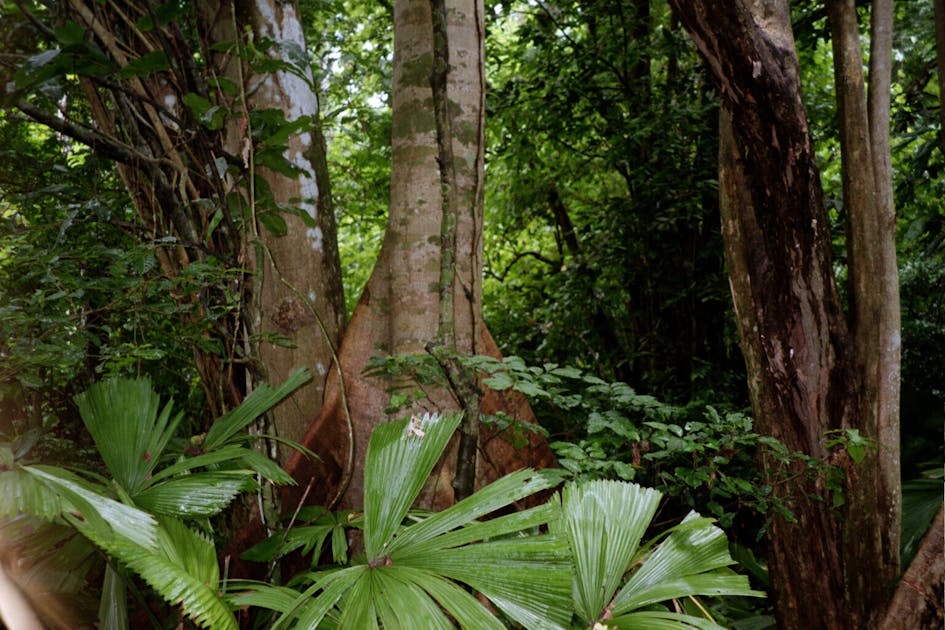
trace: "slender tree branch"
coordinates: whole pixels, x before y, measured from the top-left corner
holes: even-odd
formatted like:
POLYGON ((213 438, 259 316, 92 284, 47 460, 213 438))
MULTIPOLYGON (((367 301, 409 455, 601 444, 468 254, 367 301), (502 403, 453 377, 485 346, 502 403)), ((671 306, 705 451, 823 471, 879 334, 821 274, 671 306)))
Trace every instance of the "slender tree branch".
POLYGON ((131 147, 115 139, 77 122, 62 118, 35 106, 24 100, 20 100, 16 104, 17 108, 31 119, 84 144, 102 153, 104 156, 124 164, 134 165, 142 163, 169 167, 176 170, 177 166, 166 160, 145 155, 131 147))

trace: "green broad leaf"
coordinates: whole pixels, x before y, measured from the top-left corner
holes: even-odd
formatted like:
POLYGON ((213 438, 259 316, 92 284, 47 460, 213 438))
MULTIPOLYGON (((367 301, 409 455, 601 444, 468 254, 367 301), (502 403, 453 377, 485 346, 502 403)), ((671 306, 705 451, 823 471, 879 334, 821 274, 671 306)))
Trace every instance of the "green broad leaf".
POLYGON ((234 581, 228 581, 227 586, 230 592, 226 597, 227 601, 235 608, 251 606, 283 613, 290 611, 298 598, 298 591, 288 587, 256 582, 234 581))
MULTIPOLYGON (((427 542, 445 533, 473 522, 478 518, 487 515, 535 493, 556 485, 552 479, 529 469, 523 469, 502 477, 458 503, 428 517, 421 522, 406 529, 387 546, 387 554, 393 554, 427 542)), ((490 529, 483 529, 479 539, 483 539, 499 535, 501 518, 479 525, 490 529)), ((455 545, 464 544, 478 538, 471 538, 465 541, 452 543, 455 545)), ((532 525, 523 525, 512 531, 518 531, 532 525)), ((548 519, 556 513, 546 510, 548 519)), ((536 526, 548 521, 535 522, 536 526)), ((521 516, 522 512, 510 516, 521 516)))
POLYGON ((657 509, 661 496, 658 491, 633 484, 615 481, 594 481, 586 483, 566 485, 562 493, 563 513, 562 526, 571 544, 574 566, 574 602, 576 611, 588 626, 598 620, 614 595, 639 546, 640 541, 657 509))
POLYGON ((166 53, 162 50, 155 50, 140 57, 132 60, 117 73, 124 78, 146 76, 158 72, 170 70, 169 62, 166 53))
POLYGON ((126 585, 125 581, 111 564, 106 564, 98 615, 99 627, 104 630, 124 630, 128 628, 127 598, 126 585))
POLYGON ((274 146, 266 145, 255 152, 254 157, 255 165, 264 167, 287 177, 298 177, 307 173, 305 169, 301 168, 289 160, 285 156, 286 151, 284 146, 274 146))
POLYGON ((511 388, 515 383, 511 376, 506 372, 496 372, 491 376, 483 380, 483 383, 494 390, 501 391, 511 388))
MULTIPOLYGON (((421 628, 433 630, 452 630, 454 626, 427 592, 420 585, 426 580, 414 580, 415 575, 401 570, 395 566, 373 571, 366 575, 370 577, 375 611, 380 625, 383 629, 410 628, 421 628)), ((357 601, 352 593, 351 602, 357 601)))
POLYGON ((210 517, 217 514, 227 507, 237 495, 255 487, 254 475, 249 471, 215 471, 211 472, 199 472, 172 478, 152 486, 135 496, 134 500, 138 506, 154 514, 184 518, 210 517))
POLYGON ((215 546, 212 540, 207 536, 189 527, 182 520, 166 517, 159 517, 159 546, 162 553, 167 559, 180 566, 191 576, 205 584, 214 586, 218 583, 220 578, 215 546))
POLYGON ((180 414, 171 419, 172 405, 169 401, 159 413, 160 399, 153 389, 149 379, 112 378, 94 384, 85 392, 74 397, 82 418, 112 476, 128 494, 134 496, 149 484, 149 479, 168 442, 173 435, 181 419, 180 414))
POLYGON ((295 372, 281 385, 276 389, 272 389, 268 384, 261 384, 235 409, 216 420, 210 428, 205 437, 202 446, 206 452, 223 446, 231 439, 262 414, 266 412, 311 379, 309 372, 303 369, 295 372))
POLYGON ((373 430, 367 450, 364 478, 364 535, 365 551, 369 559, 378 559, 386 555, 386 549, 439 458, 453 433, 461 422, 461 414, 435 415, 426 414, 383 424, 373 430))
POLYGON ((284 218, 276 212, 260 212, 257 216, 258 220, 267 231, 274 236, 278 237, 285 236, 288 230, 287 224, 284 218))
POLYGON ((285 532, 279 532, 261 541, 249 549, 240 554, 240 559, 256 562, 269 562, 310 545, 314 551, 313 557, 318 558, 321 549, 327 536, 333 530, 331 525, 323 526, 307 526, 293 527, 285 532))
POLYGON ((375 586, 375 578, 377 571, 367 570, 351 586, 340 605, 340 617, 338 623, 339 628, 356 628, 366 630, 378 630, 377 611, 377 603, 380 598, 381 585, 375 586))
POLYGON ((182 457, 170 465, 153 474, 149 484, 154 485, 166 479, 185 473, 191 472, 199 468, 240 461, 249 449, 236 445, 228 445, 215 450, 190 457, 182 457))
POLYGON ((292 621, 297 620, 295 627, 300 628, 317 628, 326 615, 338 602, 342 597, 370 568, 365 565, 358 565, 323 574, 307 589, 297 596, 291 608, 276 620, 271 630, 280 630, 287 627, 292 621))
POLYGON ((195 117, 200 118, 214 106, 212 102, 200 95, 192 92, 183 95, 182 99, 185 105, 191 110, 195 117))
POLYGON ((572 612, 572 596, 570 558, 567 540, 560 536, 546 535, 497 541, 413 555, 409 558, 409 566, 428 571, 467 584, 487 598, 513 620, 528 628, 568 628, 572 612))
POLYGON ((124 538, 143 549, 154 549, 157 543, 157 525, 153 517, 145 512, 130 506, 119 503, 108 497, 88 489, 74 476, 63 470, 47 466, 30 466, 22 469, 40 479, 64 500, 63 513, 72 516, 70 520, 74 525, 76 521, 90 526, 79 530, 85 535, 89 536, 88 529, 93 528, 105 537, 113 535, 124 538))
MULTIPOLYGON (((302 131, 309 130, 312 125, 312 120, 311 116, 304 115, 294 120, 278 123, 268 136, 262 139, 265 143, 273 145, 284 145, 293 136, 302 131)), ((279 115, 284 115, 280 110, 276 110, 279 115)))
POLYGON ((478 630, 502 630, 506 627, 498 618, 489 611, 467 591, 453 583, 434 574, 408 566, 397 568, 400 572, 422 587, 429 595, 459 623, 461 628, 474 628, 478 630))
POLYGON ((735 576, 734 580, 730 571, 714 572, 719 569, 735 563, 728 552, 728 541, 723 531, 694 512, 690 512, 679 528, 673 530, 670 534, 647 558, 643 564, 630 578, 613 600, 612 609, 615 616, 620 615, 659 601, 692 595, 728 595, 761 596, 764 594, 750 589, 747 576, 735 576))
MULTIPOLYGON (((497 538, 532 529, 553 521, 560 517, 560 506, 553 500, 521 512, 516 512, 492 519, 473 523, 429 539, 421 532, 422 542, 411 540, 409 546, 400 546, 390 554, 395 561, 408 560, 412 554, 424 554, 436 550, 453 548, 480 541, 497 538)), ((399 544, 401 537, 413 538, 415 528, 421 528, 427 525, 427 521, 434 519, 440 514, 434 514, 422 522, 404 529, 393 542, 399 544)))
MULTIPOLYGON (((253 561, 270 561, 281 557, 299 548, 303 555, 312 557, 314 563, 321 555, 323 546, 329 534, 332 536, 332 555, 335 562, 340 563, 347 561, 347 539, 344 531, 351 523, 349 519, 351 512, 344 511, 340 512, 324 512, 307 525, 293 527, 285 531, 276 533, 243 553, 241 558, 253 561)), ((299 513, 299 519, 306 520, 312 519, 299 513)))
POLYGON ((726 630, 725 628, 710 620, 685 614, 662 611, 641 611, 608 619, 605 623, 607 628, 616 628, 620 630, 684 630, 690 628, 698 630, 726 630))
POLYGON ((54 32, 56 40, 64 47, 82 45, 85 41, 86 31, 74 21, 68 20, 63 24, 55 28, 54 32))
POLYGON ((203 96, 192 92, 183 95, 182 100, 194 116, 202 125, 211 130, 218 130, 222 128, 225 117, 225 110, 219 106, 214 104, 203 96))
POLYGON ((257 473, 270 482, 277 485, 295 485, 297 481, 274 461, 262 453, 251 449, 243 449, 244 452, 241 458, 241 462, 247 467, 257 473))
POLYGON ((161 521, 158 550, 150 550, 140 547, 121 535, 93 541, 140 576, 164 599, 170 603, 181 606, 186 615, 201 625, 222 630, 236 630, 238 626, 232 612, 217 591, 219 587, 215 551, 212 543, 182 524, 171 519, 161 521))
MULTIPOLYGON (((208 223, 204 238, 204 244, 209 245, 214 232, 224 217, 223 208, 217 208, 208 223)), ((216 163, 217 169, 221 179, 225 173, 225 161, 222 162, 218 160, 216 163), (221 165, 223 165, 223 168, 221 172, 221 165)))

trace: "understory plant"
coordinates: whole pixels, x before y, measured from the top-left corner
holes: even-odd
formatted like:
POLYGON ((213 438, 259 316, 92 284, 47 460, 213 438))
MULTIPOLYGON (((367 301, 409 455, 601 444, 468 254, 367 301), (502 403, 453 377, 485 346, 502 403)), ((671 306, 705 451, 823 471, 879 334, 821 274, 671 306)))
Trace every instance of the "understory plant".
POLYGON ((560 482, 560 473, 523 470, 507 475, 447 509, 434 514, 410 512, 410 508, 461 420, 459 414, 418 416, 382 425, 373 432, 366 457, 364 510, 357 518, 327 519, 278 534, 245 557, 273 559, 300 547, 315 550, 314 565, 328 533, 332 532, 334 558, 344 558, 342 524, 361 529, 364 550, 347 563, 326 568, 316 567, 285 587, 246 582, 234 584, 233 604, 273 610, 272 628, 489 628, 520 627, 541 629, 592 628, 721 628, 695 597, 723 595, 758 596, 745 579, 726 568, 733 563, 724 533, 708 519, 692 513, 676 526, 641 544, 659 505, 662 493, 626 482, 599 480, 567 484, 560 494, 535 507, 485 520, 479 520, 560 482))
MULTIPOLYGON (((291 477, 261 453, 251 448, 244 428, 310 378, 306 371, 297 372, 276 390, 262 384, 235 409, 215 421, 206 433, 186 440, 176 434, 183 414, 174 414, 171 401, 162 406, 148 379, 113 378, 99 382, 75 398, 81 416, 107 471, 107 476, 78 465, 68 468, 19 462, 11 445, 0 446, 0 516, 4 532, 15 534, 19 545, 42 537, 50 544, 35 550, 39 555, 56 556, 66 553, 76 562, 64 567, 65 573, 89 570, 90 543, 104 552, 107 558, 98 617, 100 628, 128 628, 127 589, 139 592, 131 576, 140 576, 159 596, 199 624, 214 628, 237 628, 237 623, 228 603, 222 598, 220 572, 209 519, 224 510, 238 494, 257 488, 257 476, 277 484, 292 483, 291 477)), ((35 563, 39 569, 50 565, 48 558, 35 563)), ((82 580, 71 579, 76 589, 82 580)))

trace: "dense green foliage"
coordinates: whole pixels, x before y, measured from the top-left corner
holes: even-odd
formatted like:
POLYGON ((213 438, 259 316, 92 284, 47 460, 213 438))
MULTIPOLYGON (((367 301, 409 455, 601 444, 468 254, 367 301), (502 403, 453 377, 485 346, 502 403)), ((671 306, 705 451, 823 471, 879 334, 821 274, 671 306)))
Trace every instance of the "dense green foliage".
MULTIPOLYGON (((206 433, 185 438, 180 429, 183 413, 174 414, 172 401, 163 405, 148 379, 109 378, 98 382, 74 398, 85 426, 94 441, 96 454, 104 463, 103 473, 74 465, 70 469, 33 463, 32 453, 16 444, 0 444, 0 526, 18 539, 28 539, 23 529, 34 529, 40 544, 33 543, 34 555, 24 558, 27 567, 37 573, 38 584, 51 585, 55 594, 75 593, 101 573, 101 566, 87 548, 91 543, 107 554, 98 620, 103 628, 128 627, 127 589, 133 586, 132 575, 137 575, 171 605, 181 604, 183 614, 211 628, 237 628, 236 620, 220 593, 220 574, 210 518, 222 512, 240 494, 257 488, 256 478, 277 484, 292 483, 291 477, 264 455, 253 449, 243 429, 311 377, 301 370, 276 390, 260 385, 238 408, 214 422, 206 433), (54 584, 41 572, 49 565, 43 559, 58 556, 62 548, 69 548, 68 560, 60 558, 64 571, 74 574, 70 582, 54 584)), ((76 614, 70 622, 80 627, 86 622, 76 614)))
MULTIPOLYGON (((486 1, 488 80, 484 317, 507 359, 466 358, 466 366, 496 390, 516 390, 529 398, 567 476, 574 482, 631 481, 656 488, 667 497, 659 515, 680 520, 691 510, 714 516, 742 546, 737 557, 763 581, 764 569, 751 554, 772 515, 790 516, 790 504, 772 501, 758 462, 803 458, 754 432, 725 273, 717 198, 718 101, 697 56, 663 0, 498 2, 486 1)), ((205 458, 180 486, 181 492, 224 488, 197 511, 169 514, 156 482, 182 479, 190 444, 181 435, 202 435, 212 421, 193 351, 229 357, 223 321, 237 313, 243 269, 233 260, 210 255, 172 276, 160 268, 157 255, 177 245, 154 236, 138 219, 112 163, 97 151, 48 130, 5 107, 0 110, 0 442, 0 479, 28 489, 4 513, 29 512, 58 521, 43 534, 60 552, 65 574, 83 575, 100 557, 73 535, 78 530, 127 567, 106 579, 104 593, 114 595, 131 568, 173 602, 176 546, 212 565, 206 518, 250 486, 246 472, 263 466, 269 478, 286 479, 227 435, 213 447, 242 472, 220 476, 221 459, 205 458), (176 434, 165 425, 161 439, 148 468, 113 451, 94 420, 112 404, 110 397, 89 415, 90 397, 75 396, 106 378, 148 376, 156 389, 173 397, 185 411, 176 434), (115 515, 128 516, 155 536, 109 545, 115 515), (169 562, 153 580, 129 560, 143 548, 169 562), (74 460, 77 455, 92 462, 88 476, 35 466, 74 460), (84 524, 69 518, 69 505, 88 519, 84 524), (117 512, 103 515, 94 502, 100 500, 117 512)), ((892 128, 903 326, 902 405, 904 504, 903 550, 907 562, 941 502, 945 393, 945 156, 930 2, 906 0, 897 3, 892 128)), ((390 169, 391 3, 326 0, 302 3, 320 97, 349 314, 371 271, 386 225, 390 169)), ((348 558, 348 528, 386 527, 378 545, 440 517, 406 513, 407 504, 368 525, 365 517, 305 509, 296 524, 247 556, 261 561, 301 549, 316 566, 329 539, 333 563, 361 569, 310 573, 288 587, 259 588, 243 600, 284 613, 285 618, 368 614, 337 598, 315 613, 298 599, 305 589, 319 605, 346 589, 363 589, 378 557, 348 558)), ((831 45, 822 1, 792 2, 805 101, 833 226, 836 275, 847 275, 831 45)), ((86 121, 90 113, 66 66, 43 66, 44 38, 7 2, 0 2, 0 37, 9 59, 1 73, 86 121)), ((391 411, 406 406, 443 377, 430 357, 379 357, 371 364, 376 376, 392 379, 391 411)), ((261 160, 279 169, 283 138, 290 131, 272 111, 253 116, 261 160)), ((195 98, 189 105, 206 129, 218 128, 231 113, 195 98)), ((830 435, 830 447, 854 455, 871 447, 856 434, 830 435)), ((839 489, 842 470, 806 461, 808 473, 839 489)), ((529 426, 503 416, 485 419, 490 427, 520 437, 529 426)), ((188 604, 225 619, 216 593, 188 604)), ((283 209, 263 207, 262 225, 278 233, 283 209)), ((537 517, 518 528, 529 531, 553 520, 554 501, 537 517)), ((430 592, 454 616, 481 614, 464 600, 453 609, 430 592)), ((588 602, 561 604, 594 621, 588 602)), ((402 575, 396 587, 423 601, 402 575)), ((421 608, 438 621, 443 613, 424 601, 421 608)), ((397 613, 385 602, 373 609, 378 616, 397 613)), ((216 585, 220 575, 208 570, 199 580, 216 585)), ((7 522, 10 541, 27 536, 7 522)), ((72 578, 75 591, 90 591, 90 584, 72 578)), ((483 583, 447 576, 482 591, 483 583)), ((460 523, 474 529, 479 512, 460 523)))
POLYGON ((464 628, 503 628, 502 616, 518 628, 586 628, 602 620, 608 627, 721 628, 693 595, 762 595, 748 587, 748 579, 724 568, 733 563, 722 531, 694 512, 658 537, 641 544, 660 503, 660 492, 624 482, 600 481, 567 484, 560 495, 536 507, 483 521, 476 520, 559 483, 557 474, 524 469, 504 477, 439 513, 410 514, 409 509, 460 422, 459 415, 441 417, 427 415, 381 425, 372 435, 366 461, 364 514, 348 519, 317 517, 315 523, 280 532, 246 555, 255 559, 274 559, 302 546, 316 564, 325 536, 331 531, 334 560, 346 560, 343 525, 360 529, 365 552, 344 566, 304 573, 293 582, 300 594, 286 588, 246 584, 248 592, 235 596, 236 603, 272 609, 279 614, 272 627, 395 627, 454 628, 444 611, 464 628), (502 613, 497 618, 457 584, 468 584, 502 613), (696 604, 681 611, 657 604, 685 598, 696 604))

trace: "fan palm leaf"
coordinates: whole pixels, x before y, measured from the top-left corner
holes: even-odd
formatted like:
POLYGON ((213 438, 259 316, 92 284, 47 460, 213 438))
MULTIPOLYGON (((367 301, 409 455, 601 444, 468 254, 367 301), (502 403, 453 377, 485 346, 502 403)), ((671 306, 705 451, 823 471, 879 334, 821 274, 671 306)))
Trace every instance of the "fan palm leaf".
POLYGON ((404 525, 406 515, 458 425, 461 416, 426 416, 385 424, 373 432, 367 453, 365 469, 364 535, 367 562, 340 570, 312 574, 312 582, 287 611, 278 593, 255 601, 280 602, 283 614, 274 627, 316 628, 330 617, 341 628, 453 628, 455 621, 467 628, 502 628, 502 623, 457 582, 472 587, 510 617, 527 628, 566 628, 570 619, 570 585, 568 541, 560 536, 517 536, 521 531, 538 527, 558 517, 560 510, 555 502, 481 523, 475 520, 554 484, 553 479, 526 469, 502 479, 438 514, 427 515, 417 522, 404 525))
POLYGON ((181 414, 171 417, 172 404, 168 402, 161 410, 159 396, 154 392, 149 379, 112 378, 94 384, 85 392, 75 397, 81 416, 95 443, 97 449, 111 475, 128 494, 133 496, 145 487, 162 454, 181 419, 181 414))
POLYGON ((581 484, 570 484, 563 490, 563 513, 561 526, 567 532, 574 559, 574 588, 575 610, 588 626, 600 623, 606 627, 629 628, 720 628, 712 620, 661 610, 641 610, 661 602, 696 595, 723 595, 760 596, 764 594, 750 588, 747 578, 724 568, 734 563, 729 553, 725 534, 708 519, 692 512, 678 525, 662 536, 641 546, 640 539, 649 526, 661 497, 659 492, 624 482, 594 481, 581 484), (630 575, 623 587, 616 591, 628 570, 630 575))
POLYGON ((599 618, 615 593, 658 506, 661 496, 658 491, 625 482, 600 480, 581 484, 567 484, 562 493, 563 511, 563 526, 572 546, 575 573, 573 586, 575 607, 581 618, 589 623, 599 618))

